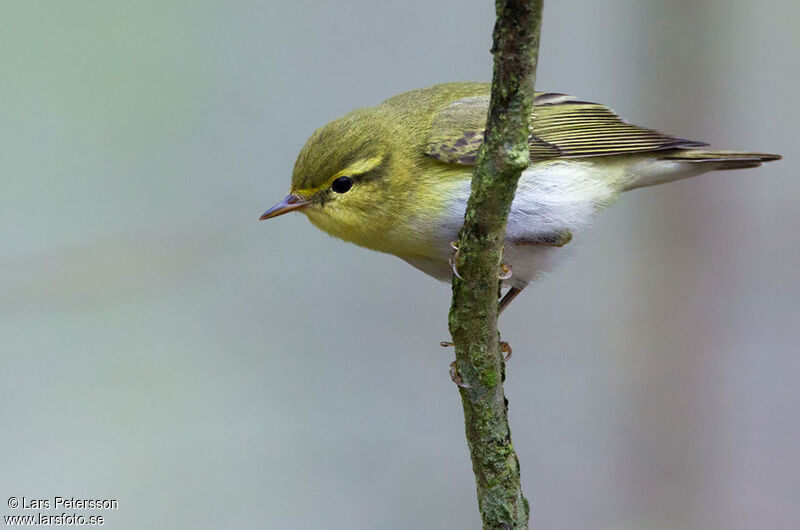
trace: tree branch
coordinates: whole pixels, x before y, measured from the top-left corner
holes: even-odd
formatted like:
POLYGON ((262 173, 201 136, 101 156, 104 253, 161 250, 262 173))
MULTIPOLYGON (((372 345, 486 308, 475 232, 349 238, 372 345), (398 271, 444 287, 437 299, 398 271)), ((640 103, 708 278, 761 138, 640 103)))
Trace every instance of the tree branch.
POLYGON ((530 162, 528 148, 543 0, 496 0, 497 19, 493 37, 494 71, 488 120, 483 143, 479 151, 463 227, 460 232, 456 266, 460 276, 453 277, 453 298, 449 316, 449 325, 456 352, 456 370, 463 383, 460 389, 465 417, 466 434, 476 479, 478 498, 484 529, 528 529, 529 506, 521 491, 519 463, 511 439, 507 416, 507 404, 502 385, 505 375, 497 328, 499 273, 508 215, 520 175, 530 162))

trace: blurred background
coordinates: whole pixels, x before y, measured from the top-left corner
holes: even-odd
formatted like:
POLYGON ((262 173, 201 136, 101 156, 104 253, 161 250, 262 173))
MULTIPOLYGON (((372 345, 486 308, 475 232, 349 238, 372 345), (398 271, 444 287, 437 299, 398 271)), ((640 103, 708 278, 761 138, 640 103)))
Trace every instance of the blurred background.
MULTIPOLYGON (((296 154, 312 130, 358 106, 372 105, 401 91, 453 80, 490 80, 493 1, 326 1, 262 2, 6 2, 1 25, 0 136, 0 491, 3 515, 27 512, 6 508, 7 497, 118 498, 119 510, 103 512, 108 528, 480 528, 459 396, 447 373, 454 352, 439 347, 447 332, 450 290, 399 260, 333 240, 296 214, 260 224, 257 216, 285 195, 296 154)), ((501 320, 502 336, 515 347, 507 382, 512 427, 535 529, 783 529, 800 527, 800 185, 795 164, 800 148, 799 4, 783 0, 547 2, 537 87, 608 104, 630 121, 724 148, 783 153, 785 160, 756 169, 714 174, 627 194, 580 240, 573 260, 526 291, 501 320)))

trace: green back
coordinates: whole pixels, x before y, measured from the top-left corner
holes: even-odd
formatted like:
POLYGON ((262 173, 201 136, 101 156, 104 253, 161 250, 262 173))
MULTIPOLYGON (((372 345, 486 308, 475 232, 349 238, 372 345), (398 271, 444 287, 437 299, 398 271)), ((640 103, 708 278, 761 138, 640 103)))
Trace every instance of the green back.
MULTIPOLYGON (((561 158, 616 155, 701 146, 706 144, 666 135, 657 131, 629 124, 604 105, 579 100, 567 95, 551 93, 537 93, 534 101, 533 130, 529 146, 532 160, 561 158)), ((429 156, 440 161, 465 165, 474 165, 478 149, 482 142, 489 102, 489 94, 460 98, 440 110, 434 117, 425 152, 429 156)))

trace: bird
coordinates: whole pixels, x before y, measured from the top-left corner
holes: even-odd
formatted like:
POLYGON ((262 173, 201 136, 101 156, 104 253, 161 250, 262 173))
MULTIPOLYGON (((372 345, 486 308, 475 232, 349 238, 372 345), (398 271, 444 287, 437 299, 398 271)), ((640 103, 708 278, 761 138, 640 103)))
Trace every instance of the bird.
MULTIPOLYGON (((453 82, 401 93, 375 106, 356 109, 316 130, 302 147, 294 165, 289 194, 259 217, 262 221, 295 211, 305 214, 312 224, 332 236, 373 250, 393 254, 436 279, 449 282, 457 271, 452 264, 459 231, 462 225, 478 150, 483 141, 491 90, 489 83, 453 82)), ((684 139, 628 123, 607 106, 558 93, 536 92, 533 100, 532 127, 528 142, 531 163, 521 174, 508 218, 502 263, 510 273, 500 276, 506 291, 499 303, 499 313, 538 275, 552 270, 567 254, 570 242, 584 233, 599 212, 615 202, 624 191, 690 178, 710 171, 749 168, 780 159, 780 155, 746 151, 708 150, 708 143, 684 139)))

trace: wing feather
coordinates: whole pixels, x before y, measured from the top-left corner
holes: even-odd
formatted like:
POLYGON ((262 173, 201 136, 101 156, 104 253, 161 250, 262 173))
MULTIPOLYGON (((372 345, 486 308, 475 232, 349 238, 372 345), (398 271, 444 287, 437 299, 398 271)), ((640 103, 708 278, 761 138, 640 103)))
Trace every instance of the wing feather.
MULTIPOLYGON (((578 100, 570 96, 553 93, 538 93, 534 99, 533 132, 529 146, 533 160, 617 155, 702 146, 707 144, 675 137, 628 123, 605 105, 578 100)), ((490 96, 485 95, 465 98, 455 101, 437 113, 434 118, 425 153, 438 160, 465 165, 473 165, 482 140, 490 96)))

